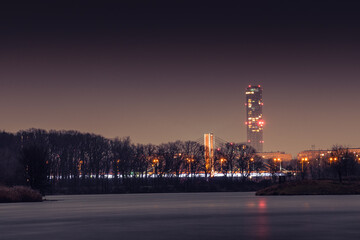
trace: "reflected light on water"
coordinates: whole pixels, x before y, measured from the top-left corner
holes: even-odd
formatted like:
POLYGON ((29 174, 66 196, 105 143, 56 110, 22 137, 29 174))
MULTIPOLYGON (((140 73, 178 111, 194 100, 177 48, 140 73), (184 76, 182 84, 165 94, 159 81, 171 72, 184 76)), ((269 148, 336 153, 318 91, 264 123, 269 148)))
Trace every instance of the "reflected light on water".
POLYGON ((256 207, 256 203, 254 202, 249 202, 246 204, 247 208, 252 208, 256 207))
POLYGON ((267 214, 267 202, 265 198, 262 198, 258 200, 258 205, 257 203, 258 209, 257 207, 258 212, 256 222, 256 235, 258 239, 268 239, 270 234, 269 229, 270 229, 267 214))
POLYGON ((260 199, 258 203, 258 206, 259 212, 266 211, 267 205, 266 199, 260 199))

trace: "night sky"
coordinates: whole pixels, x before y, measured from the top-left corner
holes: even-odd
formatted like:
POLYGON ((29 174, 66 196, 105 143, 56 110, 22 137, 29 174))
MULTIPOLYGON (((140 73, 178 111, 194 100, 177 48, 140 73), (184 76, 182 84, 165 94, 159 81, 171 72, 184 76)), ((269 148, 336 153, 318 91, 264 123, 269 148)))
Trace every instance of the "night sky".
POLYGON ((100 3, 94 4, 87 1, 79 1, 75 4, 54 4, 51 0, 40 4, 0 5, 0 129, 11 132, 31 128, 75 130, 100 134, 108 138, 130 136, 135 143, 160 143, 177 140, 197 140, 208 131, 227 141, 246 142, 245 88, 250 84, 261 84, 263 89, 265 129, 264 134, 264 151, 284 151, 295 154, 314 145, 316 149, 325 149, 337 144, 359 148, 360 120, 360 8, 356 1, 252 1, 246 4, 242 1, 185 3, 148 1, 129 4, 100 3))

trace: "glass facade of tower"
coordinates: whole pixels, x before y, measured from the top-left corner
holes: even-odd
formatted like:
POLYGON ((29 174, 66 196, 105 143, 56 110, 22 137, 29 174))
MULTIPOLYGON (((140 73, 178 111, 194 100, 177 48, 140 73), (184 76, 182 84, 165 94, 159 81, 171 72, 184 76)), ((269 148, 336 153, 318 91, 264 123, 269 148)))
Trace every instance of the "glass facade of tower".
POLYGON ((264 123, 262 109, 263 105, 262 94, 262 89, 260 85, 256 86, 249 85, 246 91, 246 104, 245 102, 247 117, 246 123, 247 127, 247 143, 251 146, 256 149, 257 152, 263 152, 263 129, 264 123))

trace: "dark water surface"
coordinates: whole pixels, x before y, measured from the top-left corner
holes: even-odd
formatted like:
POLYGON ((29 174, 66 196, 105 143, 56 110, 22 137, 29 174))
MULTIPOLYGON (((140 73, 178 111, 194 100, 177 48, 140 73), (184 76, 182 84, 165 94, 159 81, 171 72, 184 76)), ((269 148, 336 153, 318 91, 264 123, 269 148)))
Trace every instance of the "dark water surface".
POLYGON ((48 201, 40 203, 28 203, 0 204, 0 240, 17 239, 51 240, 58 239, 122 239, 126 240, 137 239, 185 239, 300 239, 304 240, 321 239, 327 240, 336 239, 360 239, 360 196, 284 196, 258 197, 251 193, 174 193, 166 194, 99 195, 49 196, 46 199, 58 201, 48 201))

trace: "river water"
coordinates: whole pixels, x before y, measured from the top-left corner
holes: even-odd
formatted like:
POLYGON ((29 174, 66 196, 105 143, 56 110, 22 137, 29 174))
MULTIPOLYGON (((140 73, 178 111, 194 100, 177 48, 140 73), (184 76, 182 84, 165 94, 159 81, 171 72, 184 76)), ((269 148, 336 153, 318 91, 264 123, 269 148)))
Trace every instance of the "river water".
POLYGON ((63 240, 72 239, 122 239, 126 240, 139 239, 154 239, 158 240, 185 239, 294 239, 310 240, 321 239, 327 240, 336 239, 360 239, 360 196, 256 196, 252 193, 173 193, 169 194, 138 194, 116 195, 97 195, 47 196, 48 201, 40 203, 24 203, 0 204, 0 240, 17 239, 52 240, 59 239, 63 240))

